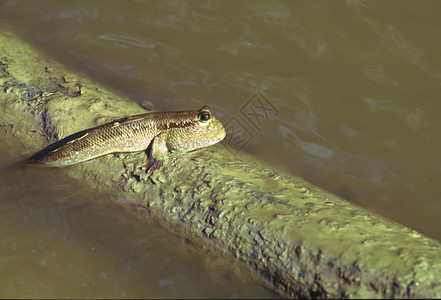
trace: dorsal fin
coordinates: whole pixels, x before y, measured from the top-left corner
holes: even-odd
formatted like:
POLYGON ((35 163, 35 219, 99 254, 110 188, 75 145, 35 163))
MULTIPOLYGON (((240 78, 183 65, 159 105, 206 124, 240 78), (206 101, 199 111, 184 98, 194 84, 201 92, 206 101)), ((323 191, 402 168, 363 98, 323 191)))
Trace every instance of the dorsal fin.
POLYGON ((115 127, 120 125, 129 123, 140 120, 145 118, 146 114, 143 114, 139 115, 131 116, 120 119, 110 122, 111 125, 112 123, 112 127, 115 127))

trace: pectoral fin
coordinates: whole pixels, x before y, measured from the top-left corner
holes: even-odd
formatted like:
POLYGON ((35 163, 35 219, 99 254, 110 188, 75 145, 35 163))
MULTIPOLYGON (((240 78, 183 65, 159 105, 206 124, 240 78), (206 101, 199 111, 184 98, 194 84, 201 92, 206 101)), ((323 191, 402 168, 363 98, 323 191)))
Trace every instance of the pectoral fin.
POLYGON ((149 157, 146 163, 146 172, 149 174, 156 170, 160 169, 162 167, 163 163, 163 158, 165 154, 166 154, 168 150, 166 146, 165 137, 166 139, 166 135, 165 133, 161 133, 154 138, 153 139, 151 143, 151 149, 149 157))

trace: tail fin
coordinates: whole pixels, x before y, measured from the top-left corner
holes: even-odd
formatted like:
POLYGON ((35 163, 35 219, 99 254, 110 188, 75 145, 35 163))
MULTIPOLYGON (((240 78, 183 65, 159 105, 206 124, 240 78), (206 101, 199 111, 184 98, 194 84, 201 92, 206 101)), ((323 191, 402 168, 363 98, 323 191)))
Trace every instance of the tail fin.
POLYGON ((44 162, 44 158, 50 153, 57 149, 74 140, 78 139, 95 128, 91 128, 91 129, 84 130, 73 134, 66 137, 49 145, 43 149, 37 152, 30 157, 22 161, 21 164, 32 166, 49 167, 51 166, 49 165, 48 165, 44 162))

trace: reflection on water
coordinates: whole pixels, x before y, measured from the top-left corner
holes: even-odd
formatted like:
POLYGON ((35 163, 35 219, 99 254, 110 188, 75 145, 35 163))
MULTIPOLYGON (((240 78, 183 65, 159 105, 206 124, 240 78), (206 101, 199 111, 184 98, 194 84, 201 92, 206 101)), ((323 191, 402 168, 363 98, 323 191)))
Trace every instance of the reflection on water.
POLYGON ((89 1, 64 2, 54 1, 37 2, 10 1, 1 3, 0 20, 2 25, 13 29, 45 52, 78 72, 90 77, 139 102, 152 101, 157 110, 187 110, 209 105, 223 123, 235 116, 254 138, 243 150, 279 168, 298 175, 347 199, 441 241, 439 189, 441 166, 441 127, 439 123, 441 63, 439 58, 441 30, 441 1, 350 1, 345 2, 287 1, 195 2, 167 1, 155 2, 89 1), (262 127, 256 128, 241 116, 240 109, 259 91, 279 112, 276 117, 265 119, 262 127))

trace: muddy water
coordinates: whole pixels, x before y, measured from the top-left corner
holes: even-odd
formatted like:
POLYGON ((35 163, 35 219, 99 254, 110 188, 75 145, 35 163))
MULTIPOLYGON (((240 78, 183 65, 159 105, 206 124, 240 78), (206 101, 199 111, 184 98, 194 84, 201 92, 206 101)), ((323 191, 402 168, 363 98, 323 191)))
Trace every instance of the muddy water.
POLYGON ((220 257, 198 252, 190 245, 167 232, 152 222, 134 219, 129 207, 109 201, 110 195, 97 195, 71 180, 63 178, 63 170, 21 169, 3 169, 9 164, 1 160, 0 195, 0 298, 30 297, 55 298, 61 297, 78 298, 241 298, 277 297, 249 278, 249 274, 225 263, 220 257))
MULTIPOLYGON (((208 104, 227 127, 229 133, 223 145, 234 153, 245 151, 276 167, 298 175, 357 204, 441 241, 440 201, 441 159, 441 55, 441 1, 356 1, 305 1, 279 2, 161 1, 149 2, 127 1, 7 1, 0 4, 0 25, 12 29, 50 56, 55 58, 74 70, 94 79, 139 102, 153 101, 157 110, 196 109, 208 104)), ((38 256, 29 251, 20 255, 27 263, 26 273, 21 284, 39 289, 41 285, 32 279, 41 269, 41 255, 45 255, 46 268, 54 275, 59 267, 65 277, 85 272, 94 286, 112 278, 107 270, 102 278, 100 264, 113 270, 116 296, 126 291, 145 293, 142 287, 151 288, 152 295, 183 296, 219 296, 218 291, 247 297, 255 290, 233 280, 222 286, 214 280, 209 283, 200 257, 182 258, 187 250, 156 227, 148 230, 132 221, 123 222, 119 210, 103 204, 89 204, 90 197, 71 182, 60 182, 56 175, 49 175, 35 200, 33 179, 31 174, 19 184, 2 177, 2 188, 9 200, 1 204, 2 211, 15 211, 3 221, 9 224, 8 230, 2 229, 2 234, 25 248, 37 243, 40 251, 38 256), (154 257, 154 261, 169 260, 173 268, 164 267, 162 277, 156 274, 158 267, 149 268, 144 256, 154 257), (63 220, 50 219, 58 209, 69 215, 69 221, 76 226, 74 232, 67 230, 63 220), (124 247, 119 244, 133 230, 135 235, 124 247), (23 218, 39 220, 29 229, 23 222, 23 218), (95 242, 101 244, 100 252, 90 252, 95 242), (150 240, 168 241, 150 247, 150 240), (91 215, 100 213, 104 216, 96 221, 91 215), (150 280, 157 284, 151 286, 144 283, 150 280), (176 275, 176 268, 185 273, 176 275)), ((23 261, 11 252, 8 257, 11 270, 22 268, 23 261)), ((56 277, 47 275, 44 288, 63 289, 56 277)), ((77 287, 82 285, 80 280, 69 284, 77 287)), ((9 251, 5 245, 0 252, 9 251)))

